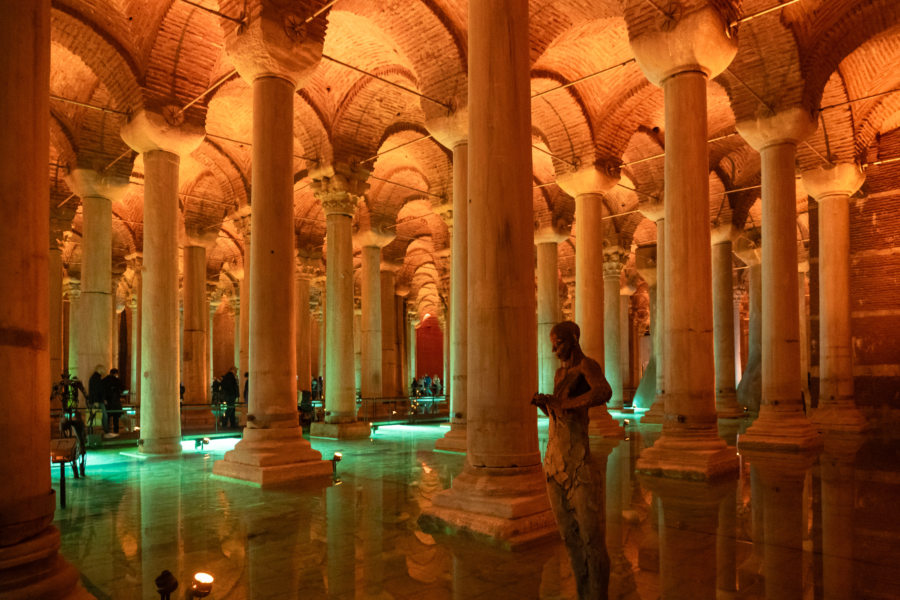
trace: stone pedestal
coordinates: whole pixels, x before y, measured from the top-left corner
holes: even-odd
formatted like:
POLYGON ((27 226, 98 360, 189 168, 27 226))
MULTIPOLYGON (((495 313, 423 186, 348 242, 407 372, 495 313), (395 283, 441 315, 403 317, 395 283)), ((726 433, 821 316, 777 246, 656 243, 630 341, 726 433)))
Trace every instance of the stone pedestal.
POLYGON ((16 417, 0 420, 0 448, 11 460, 0 462, 0 477, 5 487, 0 502, 0 596, 14 600, 45 598, 79 599, 92 597, 81 588, 78 572, 59 555, 60 534, 52 524, 56 505, 48 464, 50 417, 50 384, 48 338, 48 275, 49 201, 47 177, 49 139, 50 1, 0 4, 0 103, 6 114, 4 127, 0 131, 0 207, 4 216, 0 223, 0 275, 8 284, 0 296, 0 379, 15 383, 15 391, 4 398, 4 409, 16 417))
POLYGON ((547 496, 537 441, 537 424, 530 401, 537 388, 534 282, 532 264, 520 258, 532 255, 533 235, 527 0, 501 0, 489 3, 472 2, 469 7, 469 97, 470 117, 469 222, 468 242, 472 256, 485 257, 469 269, 468 334, 468 439, 466 467, 454 480, 451 488, 436 495, 432 505, 419 520, 431 530, 454 530, 507 547, 558 536, 547 496))
POLYGON ((759 417, 741 438, 745 447, 771 450, 792 448, 796 451, 813 448, 819 445, 818 436, 803 412, 800 376, 799 320, 797 305, 797 260, 795 163, 796 145, 815 128, 807 113, 800 109, 792 109, 752 121, 741 122, 737 126, 742 136, 760 152, 762 177, 762 229, 766 240, 762 248, 762 399, 759 417))
POLYGON ((709 225, 707 120, 706 99, 708 79, 723 71, 737 53, 737 47, 723 19, 711 5, 684 14, 673 23, 659 17, 651 24, 634 21, 635 15, 630 16, 631 43, 637 62, 650 80, 663 88, 665 100, 665 164, 664 311, 665 316, 664 341, 665 417, 659 442, 642 454, 637 467, 639 471, 668 477, 710 479, 735 476, 738 466, 737 456, 717 435, 716 423, 713 336, 712 284, 709 225))
POLYGON ((865 418, 855 405, 852 357, 853 353, 850 317, 850 250, 849 199, 863 184, 865 176, 858 165, 843 163, 830 168, 821 168, 803 173, 803 183, 806 191, 818 201, 819 273, 819 361, 820 382, 818 406, 811 416, 812 422, 820 429, 860 432, 866 427, 865 418))

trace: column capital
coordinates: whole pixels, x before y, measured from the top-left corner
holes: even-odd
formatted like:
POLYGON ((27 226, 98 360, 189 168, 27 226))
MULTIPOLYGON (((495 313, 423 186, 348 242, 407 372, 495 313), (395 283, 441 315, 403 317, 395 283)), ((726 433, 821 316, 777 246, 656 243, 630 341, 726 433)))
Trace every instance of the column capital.
POLYGON ((410 292, 410 285, 406 282, 401 283, 397 283, 395 286, 395 295, 405 298, 409 296, 410 292))
POLYGON ((816 129, 816 122, 806 110, 799 108, 790 108, 771 113, 766 109, 762 109, 755 119, 741 121, 735 124, 738 132, 750 146, 759 151, 767 147, 785 143, 796 144, 804 140, 814 133, 816 129))
POLYGON ((327 166, 311 174, 312 180, 311 186, 315 195, 320 201, 326 215, 336 214, 341 215, 353 216, 358 204, 368 188, 367 180, 369 173, 366 169, 354 168, 344 164, 327 166))
POLYGON ((63 295, 70 300, 76 300, 80 298, 81 293, 80 280, 69 277, 66 277, 63 283, 63 295))
POLYGON ((214 246, 218 237, 218 226, 214 229, 202 229, 195 227, 185 227, 185 233, 184 246, 202 247, 208 250, 214 246))
POLYGON ((700 3, 700 8, 688 9, 679 1, 668 4, 665 15, 660 14, 651 7, 632 2, 633 7, 625 13, 629 31, 630 43, 637 62, 650 82, 659 86, 668 78, 679 73, 690 71, 698 71, 713 79, 726 69, 737 53, 737 44, 725 19, 710 3, 700 3))
POLYGON ((546 243, 554 243, 558 244, 563 242, 570 237, 571 220, 568 224, 569 229, 566 229, 564 221, 550 225, 542 225, 536 224, 534 235, 534 244, 538 245, 546 243))
POLYGON ((452 231, 453 225, 453 203, 451 202, 443 201, 433 207, 434 213, 441 218, 441 219, 448 228, 448 230, 452 231))
POLYGON ((598 162, 589 166, 564 173, 557 174, 556 184, 566 193, 574 198, 588 194, 601 195, 611 190, 620 180, 620 168, 610 162, 598 162))
POLYGON ((803 260, 798 262, 798 273, 808 273, 810 269, 810 265, 808 260, 803 260))
POLYGON ((380 263, 380 272, 388 272, 396 274, 404 265, 393 261, 383 260, 380 263))
POLYGON ((225 37, 226 52, 237 71, 249 83, 261 77, 277 77, 289 81, 295 88, 302 86, 318 65, 321 59, 327 23, 328 8, 315 18, 311 18, 322 5, 318 0, 295 0, 289 3, 272 0, 223 0, 220 4, 222 11, 229 14, 240 14, 245 21, 241 24, 224 20, 220 21, 225 37))
POLYGON ((733 252, 743 262, 749 267, 761 264, 762 254, 761 244, 757 241, 752 240, 745 235, 742 235, 735 240, 733 252))
POLYGON ((302 279, 311 281, 317 277, 322 276, 322 255, 308 249, 303 251, 299 250, 296 251, 296 268, 295 275, 298 279, 302 279))
POLYGON ((121 137, 132 149, 140 153, 158 150, 166 151, 179 156, 188 156, 201 144, 205 136, 204 124, 186 120, 179 106, 167 105, 156 111, 142 109, 136 113, 122 126, 121 137))
POLYGON ((855 163, 839 163, 828 167, 822 167, 802 172, 802 180, 805 191, 818 202, 833 197, 850 197, 861 188, 865 181, 865 174, 859 165, 855 163))
POLYGON ((354 296, 353 301, 353 314, 356 316, 362 316, 362 299, 358 296, 354 296))
POLYGON ((654 222, 659 222, 665 218, 665 206, 662 200, 657 201, 652 199, 643 199, 639 201, 638 209, 644 217, 654 222))
POLYGON ((393 231, 384 229, 382 226, 370 224, 367 228, 361 229, 353 235, 354 242, 361 247, 375 247, 380 249, 388 245, 395 239, 396 235, 393 231))
POLYGON ((603 255, 603 275, 604 279, 611 278, 619 278, 628 260, 629 253, 618 246, 610 246, 604 248, 603 255))
POLYGON ((651 287, 655 285, 657 281, 657 245, 651 245, 638 247, 635 251, 635 264, 637 272, 646 283, 651 287))
POLYGON ((459 145, 467 143, 469 118, 467 106, 461 107, 447 114, 438 114, 434 116, 428 114, 436 108, 432 102, 423 101, 423 108, 428 116, 424 126, 436 141, 446 148, 451 150, 459 145))
POLYGON ((712 228, 711 233, 711 245, 714 246, 724 243, 732 243, 738 234, 732 223, 727 223, 712 228))
POLYGON ((81 198, 91 197, 108 199, 112 202, 120 201, 127 192, 129 183, 127 179, 109 174, 103 174, 91 169, 73 169, 65 178, 67 184, 74 194, 81 198))
POLYGON ((229 297, 229 305, 233 312, 237 315, 240 311, 240 297, 236 294, 229 297))

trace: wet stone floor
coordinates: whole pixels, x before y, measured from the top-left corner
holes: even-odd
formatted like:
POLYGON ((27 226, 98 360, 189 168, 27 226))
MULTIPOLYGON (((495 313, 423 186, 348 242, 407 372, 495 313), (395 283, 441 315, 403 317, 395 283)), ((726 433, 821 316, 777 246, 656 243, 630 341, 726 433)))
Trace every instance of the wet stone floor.
MULTIPOLYGON (((80 570, 84 587, 99 599, 159 598, 153 581, 166 568, 181 582, 172 598, 184 598, 194 572, 205 571, 215 576, 211 599, 399 599, 434 600, 574 599, 577 595, 564 546, 557 538, 525 551, 505 552, 453 536, 432 536, 417 527, 418 516, 463 467, 463 455, 434 451, 434 442, 446 432, 446 426, 381 426, 369 441, 337 441, 313 438, 311 443, 326 459, 341 451, 335 481, 266 490, 211 475, 213 465, 237 440, 215 439, 201 450, 188 443, 181 457, 170 459, 146 459, 122 447, 89 452, 86 478, 74 479, 67 473, 67 507, 56 511, 56 524, 62 534, 62 554, 80 570)), ((637 457, 658 433, 629 424, 628 439, 601 444, 593 456, 608 454, 606 477, 607 539, 612 561, 610 598, 650 599, 665 597, 777 598, 900 598, 900 444, 882 439, 866 439, 819 458, 796 485, 796 493, 783 496, 784 485, 765 488, 744 457, 741 478, 726 486, 724 501, 695 501, 684 515, 682 501, 663 511, 644 479, 633 474, 637 457), (766 529, 751 499, 774 515, 766 529), (750 542, 767 534, 775 545, 750 542), (660 554, 667 577, 660 578, 660 554)), ((540 447, 546 446, 546 423, 539 423, 540 447)), ((59 469, 53 468, 53 486, 58 488, 59 469)))

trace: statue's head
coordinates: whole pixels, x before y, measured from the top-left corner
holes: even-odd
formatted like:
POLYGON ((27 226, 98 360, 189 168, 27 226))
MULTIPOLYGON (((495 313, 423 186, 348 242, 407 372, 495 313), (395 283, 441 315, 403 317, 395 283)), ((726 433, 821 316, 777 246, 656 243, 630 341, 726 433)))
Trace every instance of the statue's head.
POLYGON ((565 361, 569 361, 572 357, 574 351, 579 348, 580 329, 577 324, 571 321, 563 321, 553 326, 550 333, 551 342, 553 351, 560 360, 565 361))

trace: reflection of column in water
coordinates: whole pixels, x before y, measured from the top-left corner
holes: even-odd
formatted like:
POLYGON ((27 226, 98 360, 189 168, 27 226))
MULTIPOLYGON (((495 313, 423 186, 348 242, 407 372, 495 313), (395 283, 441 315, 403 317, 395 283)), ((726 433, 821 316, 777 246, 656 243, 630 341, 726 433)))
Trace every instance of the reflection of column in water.
POLYGON ((382 587, 384 574, 383 547, 383 465, 379 460, 366 465, 366 481, 357 488, 357 498, 359 502, 356 512, 360 515, 358 537, 361 542, 362 558, 356 562, 361 570, 361 579, 364 597, 371 599, 381 598, 383 591, 382 587))
POLYGON ((717 482, 684 480, 642 474, 640 478, 643 484, 658 495, 660 506, 660 582, 661 596, 669 600, 696 600, 702 598, 716 598, 716 537, 719 503, 728 492, 733 493, 735 482, 729 478, 717 482))
POLYGON ((751 488, 750 495, 751 523, 752 548, 751 555, 738 568, 739 589, 745 589, 757 583, 761 579, 765 553, 764 503, 762 496, 762 486, 757 468, 751 464, 750 469, 750 484, 751 488))
POLYGON ((142 590, 156 591, 155 580, 163 570, 168 570, 175 575, 177 579, 182 580, 184 554, 181 524, 183 518, 181 502, 182 498, 181 476, 182 466, 180 461, 153 464, 153 470, 146 463, 140 475, 141 559, 142 573, 142 590))
POLYGON ((864 440, 861 436, 852 434, 825 434, 825 451, 820 459, 821 478, 822 566, 824 594, 830 600, 849 600, 854 598, 853 573, 854 550, 853 541, 853 514, 855 493, 854 476, 854 462, 856 455, 864 440))
POLYGON ((618 599, 636 597, 637 589, 631 564, 625 554, 624 543, 623 511, 630 501, 630 440, 615 440, 618 442, 607 461, 607 474, 604 487, 606 497, 607 545, 611 563, 611 569, 609 589, 610 597, 618 599))
MULTIPOLYGON (((651 498, 649 507, 648 516, 640 542, 638 553, 638 565, 642 571, 659 572, 659 502, 656 494, 651 491, 651 498)), ((661 429, 658 425, 641 423, 639 427, 639 434, 642 450, 652 446, 660 436, 661 429)), ((636 464, 632 468, 636 468, 636 464)))
MULTIPOLYGON (((736 549, 738 490, 737 481, 734 490, 727 493, 720 503, 717 548, 717 589, 728 592, 736 591, 736 549)), ((719 436, 730 446, 736 446, 737 435, 741 422, 737 419, 719 419, 719 436)))
POLYGON ((356 489, 346 484, 339 484, 326 489, 327 539, 327 586, 328 598, 346 597, 351 599, 355 594, 355 537, 354 520, 356 504, 356 489))

